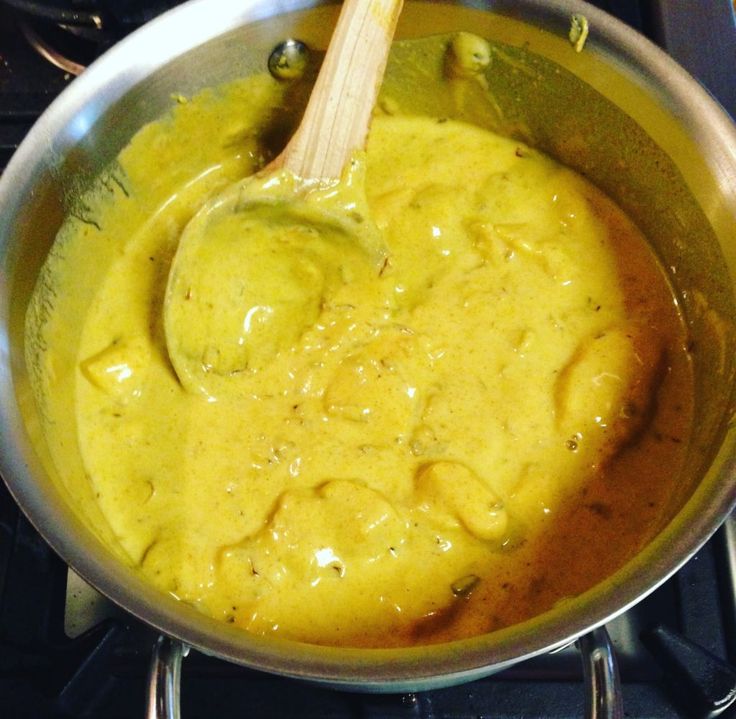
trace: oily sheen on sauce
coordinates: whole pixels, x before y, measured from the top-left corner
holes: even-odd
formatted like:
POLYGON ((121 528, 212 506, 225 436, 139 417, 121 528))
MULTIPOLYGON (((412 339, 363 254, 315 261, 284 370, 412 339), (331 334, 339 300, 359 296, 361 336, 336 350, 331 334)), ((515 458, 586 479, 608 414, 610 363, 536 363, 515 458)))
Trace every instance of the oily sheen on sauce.
MULTIPOLYGON (((388 259, 374 271, 321 277, 320 254, 295 254, 293 271, 280 279, 289 298, 279 309, 276 351, 228 370, 231 392, 213 398, 183 390, 168 359, 161 315, 168 270, 182 230, 206 199, 264 164, 271 111, 284 102, 282 85, 260 75, 202 93, 138 132, 112 171, 115 180, 86 198, 90 215, 67 222, 46 265, 28 320, 37 392, 46 410, 51 448, 62 468, 65 449, 52 438, 59 365, 54 338, 67 321, 52 310, 37 321, 48 289, 83 308, 73 372, 76 431, 86 482, 121 554, 160 589, 244 630, 336 646, 397 646, 442 641, 490 631, 527 619, 589 588, 625 562, 659 527, 685 451, 693 395, 684 329, 665 278, 641 234, 620 209, 587 181, 526 145, 459 121, 402 115, 398 101, 374 118, 365 155, 355 158, 365 180, 368 205, 388 249, 388 259), (83 289, 74 279, 87 272, 100 278, 83 289)), ((255 245, 248 249, 249 272, 268 263, 255 245)), ((255 332, 268 307, 249 314, 255 332)))

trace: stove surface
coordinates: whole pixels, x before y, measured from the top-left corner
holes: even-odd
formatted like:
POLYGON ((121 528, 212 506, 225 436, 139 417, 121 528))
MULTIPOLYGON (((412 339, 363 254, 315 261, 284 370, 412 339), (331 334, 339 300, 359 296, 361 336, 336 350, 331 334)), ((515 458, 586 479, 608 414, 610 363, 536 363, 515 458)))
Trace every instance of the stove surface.
MULTIPOLYGON (((0 716, 42 719, 86 717, 112 719, 145 715, 148 666, 155 633, 110 603, 65 566, 31 527, 0 482, 0 716)), ((736 520, 731 520, 679 573, 642 602, 606 626, 616 650, 623 683, 624 710, 627 717, 706 717, 722 711, 736 697, 736 674, 728 662, 736 663, 736 604, 734 600, 736 520)), ((457 687, 415 694, 365 695, 328 690, 252 671, 192 652, 182 666, 182 713, 184 717, 289 717, 469 719, 473 717, 566 717, 584 714, 584 696, 581 663, 577 649, 572 647, 525 662, 492 677, 457 687)), ((17 0, 0 0, 0 171, 38 116, 72 79, 77 69, 135 26, 176 2, 80 0, 28 3, 17 0), (28 17, 25 6, 84 14, 79 32, 85 42, 68 65, 53 56, 56 66, 32 47, 55 39, 48 20, 28 17), (105 25, 102 39, 93 30, 101 21, 105 25)), ((594 3, 659 42, 709 87, 731 113, 736 117, 736 23, 731 2, 710 0, 696 4, 670 0, 601 0, 594 3)))

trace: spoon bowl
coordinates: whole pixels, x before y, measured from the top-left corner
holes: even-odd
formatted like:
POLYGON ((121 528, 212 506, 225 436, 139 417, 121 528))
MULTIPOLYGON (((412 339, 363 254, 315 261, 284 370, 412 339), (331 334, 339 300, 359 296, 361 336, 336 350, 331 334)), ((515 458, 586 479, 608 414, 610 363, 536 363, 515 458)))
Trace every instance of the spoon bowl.
POLYGON ((346 0, 301 123, 282 153, 261 172, 234 185, 207 203, 185 227, 172 263, 164 303, 164 324, 168 354, 179 379, 188 392, 205 394, 211 401, 230 392, 228 378, 256 372, 264 368, 279 352, 287 351, 318 318, 322 304, 339 286, 380 270, 387 252, 368 210, 363 185, 364 168, 357 154, 364 146, 372 113, 403 0, 346 0))
POLYGON ((278 353, 289 350, 318 319, 324 303, 344 285, 370 279, 379 272, 386 252, 381 235, 366 211, 361 182, 354 183, 350 173, 337 192, 333 187, 297 191, 298 180, 287 171, 271 172, 264 178, 246 178, 206 204, 185 227, 170 271, 165 300, 164 324, 169 355, 179 380, 187 391, 214 399, 236 392, 236 379, 262 371, 278 353))

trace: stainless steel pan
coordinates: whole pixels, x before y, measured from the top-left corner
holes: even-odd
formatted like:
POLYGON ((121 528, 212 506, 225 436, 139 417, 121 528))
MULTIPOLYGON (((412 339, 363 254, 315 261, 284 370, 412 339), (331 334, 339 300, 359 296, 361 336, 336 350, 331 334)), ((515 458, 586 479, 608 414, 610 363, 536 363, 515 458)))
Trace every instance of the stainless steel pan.
MULTIPOLYGON (((204 616, 149 586, 106 545, 98 520, 81 512, 76 497, 85 490, 54 467, 39 428, 39 411, 32 396, 24 356, 23 317, 37 274, 64 216, 73 209, 76 196, 112 161, 136 130, 168 109, 174 96, 264 68, 271 49, 285 37, 296 36, 314 48, 324 48, 336 8, 297 0, 195 0, 159 18, 109 51, 66 90, 36 124, 15 155, 0 183, 0 427, 0 471, 20 506, 54 549, 92 584, 124 608, 162 632, 204 652, 259 669, 336 686, 375 691, 419 690, 475 679, 569 642, 601 625, 651 591, 689 559, 721 523, 736 500, 736 434, 733 421, 736 384, 735 282, 736 272, 736 129, 724 112, 682 69, 646 40, 595 8, 574 0, 512 0, 484 3, 407 3, 398 31, 403 37, 468 29, 507 45, 533 72, 491 74, 488 79, 505 116, 470 118, 523 130, 528 140, 582 172, 613 196, 645 230, 667 268, 691 329, 696 370, 697 412, 686 475, 671 502, 669 519, 655 539, 615 575, 570 603, 522 624, 484 636, 448 644, 393 650, 336 649, 252 636, 204 616), (582 52, 575 52, 567 37, 572 13, 584 13, 592 31, 582 52)), ((388 70, 397 83, 410 71, 398 56, 388 70)), ((417 109, 433 111, 433 98, 417 94, 417 109)))

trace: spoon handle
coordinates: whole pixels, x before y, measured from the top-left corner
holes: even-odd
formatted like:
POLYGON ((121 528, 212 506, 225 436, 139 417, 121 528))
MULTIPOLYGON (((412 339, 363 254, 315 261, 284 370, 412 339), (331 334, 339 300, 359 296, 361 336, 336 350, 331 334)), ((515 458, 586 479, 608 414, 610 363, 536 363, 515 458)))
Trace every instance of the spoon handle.
POLYGON ((325 181, 339 179, 351 154, 364 146, 372 112, 383 76, 391 43, 403 0, 345 0, 317 80, 299 127, 279 157, 272 163, 271 167, 287 169, 303 180, 325 181))

